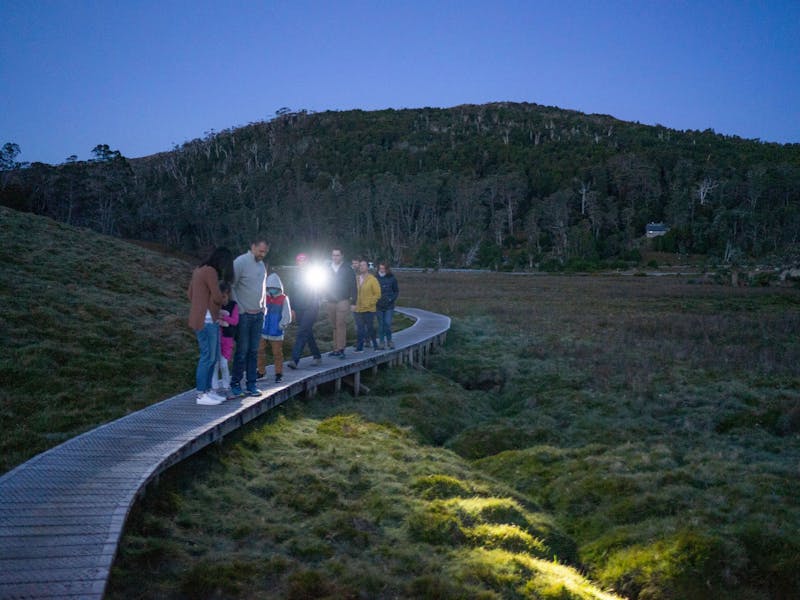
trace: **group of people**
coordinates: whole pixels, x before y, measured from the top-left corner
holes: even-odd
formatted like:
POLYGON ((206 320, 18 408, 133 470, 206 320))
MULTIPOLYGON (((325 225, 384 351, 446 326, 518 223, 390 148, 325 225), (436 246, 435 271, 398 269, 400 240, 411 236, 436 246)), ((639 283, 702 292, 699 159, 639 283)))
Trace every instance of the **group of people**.
POLYGON ((323 358, 312 330, 323 305, 333 328, 331 357, 345 359, 348 315, 354 314, 357 335, 354 352, 360 353, 370 346, 376 351, 394 347, 391 328, 395 305, 399 292, 397 280, 387 262, 378 263, 377 276, 372 274, 368 260, 358 259, 346 266, 342 248, 332 248, 330 265, 323 269, 315 269, 305 253, 296 256, 296 275, 290 287, 291 301, 278 274, 270 271, 265 259, 271 246, 266 239, 256 238, 248 251, 235 259, 228 248, 219 247, 194 270, 188 290, 190 304, 189 325, 196 333, 200 354, 196 371, 197 404, 216 405, 228 399, 261 395, 256 383, 266 371, 266 356, 261 352, 262 340, 269 342, 273 356, 275 383, 282 382, 284 358, 283 352, 284 330, 294 321, 298 327, 288 366, 296 370, 307 346, 314 366, 319 366, 323 358))

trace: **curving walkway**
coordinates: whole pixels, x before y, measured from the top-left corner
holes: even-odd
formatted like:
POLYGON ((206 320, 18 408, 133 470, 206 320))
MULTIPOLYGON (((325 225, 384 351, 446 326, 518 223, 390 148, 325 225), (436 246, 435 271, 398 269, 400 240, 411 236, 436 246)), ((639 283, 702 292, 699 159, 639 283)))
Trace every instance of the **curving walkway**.
POLYGON ((383 364, 424 363, 430 350, 443 343, 451 322, 447 316, 411 308, 396 309, 416 320, 412 326, 394 334, 395 350, 349 354, 345 360, 324 357, 322 366, 313 368, 305 358, 296 372, 286 368, 282 384, 259 383, 264 396, 225 402, 218 406, 197 406, 193 389, 90 431, 37 456, 0 477, 0 599, 31 598, 102 598, 128 513, 140 493, 164 470, 299 393, 313 394, 321 383, 333 382, 338 390, 343 381, 359 393, 361 371, 383 364))

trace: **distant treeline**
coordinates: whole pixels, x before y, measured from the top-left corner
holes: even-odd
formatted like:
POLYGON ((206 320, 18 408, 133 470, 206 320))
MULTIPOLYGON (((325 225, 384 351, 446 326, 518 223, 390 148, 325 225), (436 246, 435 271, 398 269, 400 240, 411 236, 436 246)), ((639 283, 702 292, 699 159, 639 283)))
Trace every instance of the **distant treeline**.
POLYGON ((655 241, 658 250, 707 254, 728 262, 795 251, 800 238, 800 144, 782 145, 720 135, 710 131, 679 131, 531 104, 500 103, 449 108, 315 113, 280 111, 274 119, 207 135, 169 151, 138 159, 127 159, 104 143, 97 146, 90 162, 71 158, 59 165, 13 163, 14 143, 4 146, 0 203, 113 235, 162 243, 174 249, 202 253, 211 245, 225 244, 240 250, 254 233, 266 232, 279 256, 341 243, 346 249, 406 265, 540 268, 618 260, 635 255, 648 222, 665 222, 671 230, 655 241))

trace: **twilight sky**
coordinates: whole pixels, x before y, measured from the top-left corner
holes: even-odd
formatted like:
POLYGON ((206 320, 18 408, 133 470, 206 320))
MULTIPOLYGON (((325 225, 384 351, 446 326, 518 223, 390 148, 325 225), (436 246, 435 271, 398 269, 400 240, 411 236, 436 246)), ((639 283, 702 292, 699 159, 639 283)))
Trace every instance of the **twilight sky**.
POLYGON ((800 0, 551 0, 401 0, 187 1, 0 0, 0 143, 16 142, 23 151, 17 160, 58 164, 73 154, 84 160, 100 142, 132 158, 163 151, 209 132, 272 118, 278 108, 324 110, 442 107, 498 101, 530 102, 681 129, 713 129, 719 133, 782 143, 800 143, 800 0))

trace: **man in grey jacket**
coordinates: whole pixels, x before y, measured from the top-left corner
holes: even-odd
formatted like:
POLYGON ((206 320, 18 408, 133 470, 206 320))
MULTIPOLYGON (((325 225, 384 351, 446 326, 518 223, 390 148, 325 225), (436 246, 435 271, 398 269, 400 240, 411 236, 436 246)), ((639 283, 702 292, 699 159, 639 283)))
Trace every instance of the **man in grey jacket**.
POLYGON ((256 387, 257 373, 257 355, 261 337, 265 307, 266 281, 268 269, 264 259, 270 248, 269 242, 262 238, 256 238, 252 243, 249 251, 237 257, 234 261, 234 277, 232 287, 233 296, 238 305, 240 316, 237 331, 236 346, 232 370, 230 399, 247 395, 257 397, 262 394, 256 387), (246 390, 242 391, 241 382, 246 369, 246 390))

